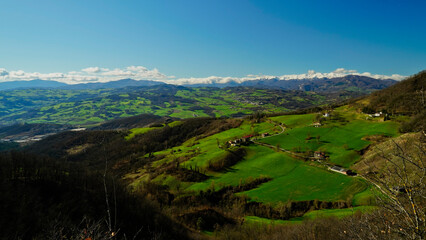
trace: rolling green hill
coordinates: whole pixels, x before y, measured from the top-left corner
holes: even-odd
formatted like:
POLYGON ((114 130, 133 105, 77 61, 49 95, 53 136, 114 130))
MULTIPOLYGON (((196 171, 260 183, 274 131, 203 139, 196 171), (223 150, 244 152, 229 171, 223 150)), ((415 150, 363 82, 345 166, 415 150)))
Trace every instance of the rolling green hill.
POLYGON ((403 120, 411 119, 408 121, 404 121, 401 127, 401 132, 409 132, 425 130, 426 126, 426 71, 422 71, 390 87, 373 93, 369 96, 353 104, 354 106, 367 113, 382 112, 389 115, 389 117, 399 118, 403 120))
MULTIPOLYGON (((172 221, 179 228, 204 235, 263 224, 290 226, 294 224, 306 227, 314 220, 359 222, 360 217, 369 217, 381 205, 375 198, 389 195, 367 176, 386 177, 384 167, 372 172, 366 165, 378 164, 385 167, 380 150, 388 151, 397 157, 399 152, 394 143, 404 143, 415 148, 424 137, 421 133, 401 135, 400 126, 411 117, 398 113, 375 116, 363 109, 371 103, 371 98, 353 100, 347 105, 315 107, 297 113, 281 114, 277 112, 326 103, 347 97, 342 95, 327 96, 311 92, 285 91, 248 88, 191 88, 162 85, 144 88, 91 90, 33 90, 2 92, 14 98, 21 94, 22 102, 7 116, 37 122, 62 121, 69 123, 96 126, 83 131, 70 131, 48 136, 18 151, 0 153, 1 168, 0 180, 12 184, 6 185, 4 192, 9 193, 14 186, 24 186, 25 191, 33 186, 53 187, 59 189, 64 186, 83 196, 70 196, 66 206, 87 201, 101 209, 107 208, 104 198, 115 201, 115 187, 132 197, 117 198, 124 204, 131 206, 149 206, 160 215, 168 216, 160 222, 172 221), (37 102, 39 109, 35 110, 32 100, 37 102)), ((121 221, 136 229, 131 219, 124 217, 121 221)), ((421 156, 423 149, 417 147, 410 155, 421 156)), ((49 125, 33 124, 25 126, 43 129, 49 125)), ((12 216, 19 206, 7 210, 7 216, 12 216)), ((59 209, 62 201, 48 200, 59 209)), ((6 194, 3 198, 10 201, 15 195, 6 194)), ((56 216, 49 213, 49 222, 53 223, 56 216)), ((9 126, 7 132, 20 130, 9 126)), ((36 205, 41 205, 45 198, 40 198, 36 205)), ((394 196, 403 197, 399 190, 394 196)), ((419 190, 417 185, 407 189, 419 190)), ((35 209, 40 216, 44 210, 35 209)), ((134 217, 140 220, 143 214, 134 217)), ((149 219, 147 227, 153 223, 149 219)), ((138 214, 144 210, 136 209, 138 214)))
POLYGON ((300 91, 293 91, 258 89, 247 87, 225 88, 190 88, 171 85, 158 85, 156 86, 119 88, 114 89, 72 90, 50 89, 28 89, 5 91, 0 91, 0 125, 9 125, 19 123, 48 123, 78 125, 95 125, 107 121, 144 114, 149 114, 179 118, 204 117, 218 117, 222 116, 233 117, 245 116, 258 111, 272 112, 282 112, 324 104, 346 99, 352 96, 357 96, 359 92, 319 93, 300 91))
POLYGON ((353 115, 346 116, 351 110, 346 107, 342 107, 336 109, 330 113, 330 117, 324 119, 320 127, 313 127, 314 118, 314 114, 306 115, 302 115, 295 119, 297 115, 272 118, 274 120, 289 126, 285 134, 280 135, 267 138, 261 141, 275 146, 278 144, 286 149, 301 152, 312 151, 323 151, 328 157, 331 162, 344 167, 349 167, 360 158, 359 152, 370 144, 365 137, 368 136, 379 135, 385 137, 396 136, 397 132, 398 124, 391 121, 382 122, 377 119, 365 120, 365 114, 357 114, 353 111, 353 115), (294 124, 296 119, 297 124, 294 124))
POLYGON ((53 136, 30 147, 31 151, 45 153, 75 161, 87 162, 88 166, 102 166, 102 154, 113 160, 114 169, 120 173, 129 186, 135 189, 151 184, 162 186, 176 198, 192 195, 196 196, 203 192, 218 192, 228 188, 242 188, 234 192, 233 196, 264 204, 280 205, 292 201, 298 202, 315 201, 334 203, 344 202, 345 206, 361 206, 371 204, 372 194, 368 183, 361 178, 348 176, 328 170, 333 164, 349 168, 358 161, 364 149, 377 139, 386 139, 398 135, 399 123, 380 119, 365 119, 366 114, 357 112, 355 108, 346 105, 329 111, 329 117, 322 117, 322 113, 316 113, 300 115, 286 115, 270 117, 239 119, 226 119, 198 118, 153 125, 149 127, 132 129, 128 132, 85 131, 81 133, 76 132, 53 136), (250 135, 253 142, 233 147, 227 142, 250 135), (319 161, 314 158, 314 151, 324 152, 327 156, 319 161), (320 118, 322 125, 316 128, 312 125, 320 118), (259 180, 260 184, 250 186, 259 180), (265 132, 270 136, 262 137, 265 132))
MULTIPOLYGON (((326 213, 330 215, 348 214, 351 206, 361 209, 372 209, 374 198, 371 185, 363 179, 330 171, 328 168, 336 164, 350 169, 359 159, 364 149, 378 139, 386 139, 398 135, 398 123, 381 119, 365 119, 366 114, 360 113, 347 105, 330 111, 330 116, 322 120, 322 124, 319 128, 312 125, 321 114, 287 115, 263 118, 259 123, 245 119, 240 126, 205 137, 194 137, 180 145, 160 151, 140 156, 140 162, 152 161, 149 165, 136 169, 123 177, 134 190, 149 182, 165 187, 177 197, 222 191, 229 188, 233 189, 233 195, 257 203, 275 206, 279 206, 294 202, 302 204, 307 201, 316 201, 345 205, 341 212, 338 208, 326 213), (236 146, 228 146, 227 141, 241 138, 246 135, 254 135, 255 142, 248 145, 236 146), (179 169, 198 173, 208 177, 195 180, 187 179, 178 174, 179 169), (238 153, 242 148, 245 156, 230 163, 226 162, 233 153, 238 153), (326 152, 326 158, 319 161, 312 157, 314 151, 326 152), (223 168, 211 168, 217 162, 222 163, 223 168), (272 135, 262 138, 261 133, 268 133, 272 135), (249 187, 255 182, 262 183, 249 187)), ((292 216, 302 216, 310 211, 306 211, 292 216)), ((143 130, 139 134, 145 135, 143 130)), ((285 217, 274 217, 284 219, 285 217)))

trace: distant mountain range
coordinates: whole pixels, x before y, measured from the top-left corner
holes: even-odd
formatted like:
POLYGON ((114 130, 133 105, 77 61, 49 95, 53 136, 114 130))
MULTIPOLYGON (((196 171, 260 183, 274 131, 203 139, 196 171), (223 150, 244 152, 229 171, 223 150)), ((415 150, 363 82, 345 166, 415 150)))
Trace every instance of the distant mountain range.
POLYGON ((68 86, 69 85, 61 82, 44 80, 36 79, 37 80, 25 81, 17 81, 1 82, 0 85, 0 91, 5 90, 17 89, 32 88, 59 88, 68 86))
MULTIPOLYGON (((183 86, 192 87, 220 87, 218 88, 228 87, 247 86, 259 88, 273 89, 296 90, 322 92, 351 91, 368 92, 383 89, 397 83, 397 81, 389 79, 383 80, 357 75, 348 75, 343 77, 333 78, 307 79, 288 80, 270 79, 262 79, 246 81, 239 83, 234 81, 230 81, 226 83, 196 84, 187 84, 183 86)), ((157 81, 125 79, 121 80, 102 83, 99 82, 95 83, 73 84, 73 85, 60 82, 40 80, 27 81, 13 81, 0 83, 0 90, 6 90, 30 88, 50 88, 76 90, 93 89, 110 89, 128 87, 141 87, 159 85, 167 83, 157 81)))
POLYGON ((322 92, 335 92, 345 90, 366 92, 370 92, 386 88, 398 82, 392 79, 382 80, 363 76, 353 75, 346 75, 348 76, 333 78, 307 79, 288 80, 270 79, 263 79, 246 81, 239 83, 231 81, 227 83, 222 83, 188 85, 186 86, 206 87, 204 86, 221 87, 249 86, 251 87, 272 89, 296 90, 322 92))
POLYGON ((114 88, 131 87, 141 87, 159 85, 164 84, 166 83, 156 81, 144 80, 123 79, 121 80, 102 83, 101 82, 93 83, 84 83, 80 84, 68 85, 64 87, 60 87, 60 88, 65 89, 82 90, 87 89, 110 89, 114 88))
POLYGON ((121 80, 102 83, 101 82, 93 83, 72 84, 68 84, 60 82, 36 79, 37 80, 25 81, 16 81, 4 82, 0 83, 0 91, 5 90, 37 88, 46 88, 65 89, 74 90, 97 89, 107 89, 127 87, 136 86, 152 86, 162 84, 166 84, 164 83, 155 81, 143 80, 123 79, 121 80))

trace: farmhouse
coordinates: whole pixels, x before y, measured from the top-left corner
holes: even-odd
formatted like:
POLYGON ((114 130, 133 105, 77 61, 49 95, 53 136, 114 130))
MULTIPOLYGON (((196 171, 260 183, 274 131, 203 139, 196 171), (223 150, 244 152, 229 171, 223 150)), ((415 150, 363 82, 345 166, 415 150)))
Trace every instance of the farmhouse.
POLYGON ((325 153, 320 151, 315 151, 314 153, 314 157, 318 159, 325 159, 326 157, 325 153))
POLYGON ((324 113, 323 116, 323 117, 327 117, 326 118, 330 116, 331 115, 327 112, 328 113, 324 113))
POLYGON ((382 114, 382 112, 377 112, 379 113, 374 113, 373 116, 376 117, 380 117, 382 114))
POLYGON ((255 135, 249 135, 245 136, 241 137, 243 138, 228 141, 229 145, 232 146, 238 146, 242 144, 250 142, 250 138, 254 136, 255 135))
POLYGON ((242 140, 240 139, 234 139, 236 140, 231 140, 227 142, 231 145, 229 146, 239 146, 237 145, 241 144, 242 140))
POLYGON ((251 138, 255 135, 246 135, 248 136, 243 136, 241 140, 244 142, 246 142, 250 141, 250 137, 251 138))
POLYGON ((328 169, 332 170, 330 171, 334 171, 342 174, 346 174, 347 172, 347 170, 339 166, 335 166, 337 165, 334 166, 328 169))
POLYGON ((270 135, 269 133, 263 133, 261 136, 264 138, 270 135))

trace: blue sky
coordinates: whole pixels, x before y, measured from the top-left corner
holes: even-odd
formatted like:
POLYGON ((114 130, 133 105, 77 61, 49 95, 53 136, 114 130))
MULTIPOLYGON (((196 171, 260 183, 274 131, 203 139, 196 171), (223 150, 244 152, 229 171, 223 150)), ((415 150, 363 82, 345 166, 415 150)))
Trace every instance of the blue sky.
POLYGON ((150 70, 158 71, 166 76, 180 78, 218 76, 242 77, 249 74, 276 75, 305 73, 312 69, 318 72, 332 72, 337 68, 354 69, 358 71, 389 75, 393 74, 410 75, 424 69, 426 65, 426 19, 424 12, 426 1, 363 0, 351 1, 260 1, 229 0, 225 1, 190 0, 120 1, 96 0, 50 1, 1 0, 0 5, 0 67, 6 71, 16 71, 50 73, 66 73, 92 67, 111 69, 124 69, 129 66, 143 66, 150 70))

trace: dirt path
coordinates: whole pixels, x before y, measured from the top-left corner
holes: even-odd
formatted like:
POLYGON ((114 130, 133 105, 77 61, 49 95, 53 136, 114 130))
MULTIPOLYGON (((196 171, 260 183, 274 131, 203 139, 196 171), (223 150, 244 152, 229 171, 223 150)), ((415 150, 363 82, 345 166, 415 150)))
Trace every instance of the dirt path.
POLYGON ((396 200, 395 197, 386 192, 380 185, 376 183, 361 175, 358 175, 358 177, 364 179, 364 180, 378 188, 384 195, 389 197, 393 199, 394 200, 396 200))

